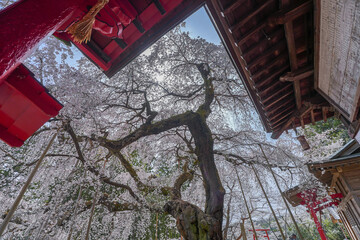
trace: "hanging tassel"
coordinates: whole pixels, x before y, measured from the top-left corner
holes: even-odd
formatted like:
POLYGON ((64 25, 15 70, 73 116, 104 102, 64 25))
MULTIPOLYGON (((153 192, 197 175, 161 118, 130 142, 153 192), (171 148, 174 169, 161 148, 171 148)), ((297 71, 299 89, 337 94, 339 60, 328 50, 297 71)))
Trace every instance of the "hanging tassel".
POLYGON ((83 42, 87 43, 91 38, 92 27, 93 27, 95 21, 95 17, 99 12, 109 1, 110 0, 98 0, 98 1, 89 11, 82 19, 75 23, 67 29, 67 33, 68 32, 73 36, 73 40, 76 42, 82 43, 83 42))

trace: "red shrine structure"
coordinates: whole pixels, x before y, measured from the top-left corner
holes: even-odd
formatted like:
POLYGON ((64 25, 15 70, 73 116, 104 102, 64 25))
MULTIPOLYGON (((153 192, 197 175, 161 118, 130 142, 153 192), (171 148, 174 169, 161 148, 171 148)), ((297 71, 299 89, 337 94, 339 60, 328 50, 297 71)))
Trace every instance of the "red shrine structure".
MULTIPOLYGON (((268 233, 269 230, 270 232, 270 229, 255 229, 256 232, 265 232, 265 235, 261 235, 257 234, 257 237, 261 239, 262 238, 264 238, 270 240, 268 233)), ((253 239, 256 240, 256 236, 254 232, 253 235, 253 239)), ((253 231, 251 228, 249 231, 253 232, 253 231)))
POLYGON ((289 190, 285 192, 285 195, 289 201, 293 206, 304 205, 314 221, 316 227, 319 233, 321 240, 325 240, 327 239, 326 235, 317 216, 318 211, 321 215, 323 210, 332 206, 338 206, 340 203, 342 198, 344 197, 342 193, 329 194, 329 196, 324 198, 319 197, 317 193, 318 189, 314 188, 310 189, 302 189, 298 187, 289 190))
POLYGON ((356 140, 352 140, 327 160, 306 163, 309 170, 323 185, 323 189, 327 191, 327 198, 320 197, 318 193, 318 189, 302 187, 298 186, 287 190, 284 194, 288 201, 295 207, 301 205, 305 206, 314 220, 322 240, 327 239, 317 215, 319 213, 321 217, 322 210, 331 207, 336 207, 332 209, 338 214, 337 218, 343 223, 351 239, 356 240, 360 240, 360 145, 356 140))
POLYGON ((39 83, 33 76, 33 75, 25 66, 21 64, 7 77, 0 81, 0 139, 1 139, 11 146, 16 147, 22 146, 25 140, 29 138, 33 133, 51 118, 57 116, 62 107, 62 105, 48 93, 46 88, 39 83))

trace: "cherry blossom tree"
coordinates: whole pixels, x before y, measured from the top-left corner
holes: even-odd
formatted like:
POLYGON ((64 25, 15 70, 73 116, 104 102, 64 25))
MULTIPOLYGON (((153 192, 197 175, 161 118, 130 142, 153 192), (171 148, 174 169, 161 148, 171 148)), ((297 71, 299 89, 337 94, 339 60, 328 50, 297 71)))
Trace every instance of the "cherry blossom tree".
MULTIPOLYGON (((8 228, 7 235, 43 239, 115 239, 177 239, 180 235, 187 239, 226 239, 239 233, 240 229, 236 226, 241 219, 233 214, 237 208, 246 219, 238 190, 234 169, 238 170, 244 182, 254 178, 250 165, 256 165, 264 176, 268 175, 266 168, 271 167, 295 180, 305 175, 301 160, 294 157, 290 148, 293 144, 288 138, 276 143, 269 141, 261 128, 246 91, 224 48, 220 45, 214 45, 201 38, 192 38, 181 27, 177 27, 162 38, 143 54, 139 56, 112 78, 108 79, 86 58, 77 59, 79 55, 75 50, 52 38, 47 40, 27 61, 27 65, 65 107, 58 116, 51 120, 37 132, 19 149, 11 149, 1 143, 0 197, 2 201, 0 212, 5 216, 18 190, 48 142, 53 132, 60 131, 57 139, 8 228), (271 162, 267 164, 259 151, 258 144, 263 144, 271 162), (226 208, 224 221, 224 202, 226 208)), ((254 209, 261 205, 253 200, 254 209)), ((251 183, 246 183, 244 187, 251 187, 251 183)))

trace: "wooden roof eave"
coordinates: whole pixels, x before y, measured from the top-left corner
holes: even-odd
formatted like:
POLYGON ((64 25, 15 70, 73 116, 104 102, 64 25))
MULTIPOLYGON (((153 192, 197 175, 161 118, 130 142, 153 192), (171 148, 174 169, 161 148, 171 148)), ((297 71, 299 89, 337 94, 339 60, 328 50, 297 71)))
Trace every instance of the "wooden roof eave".
POLYGON ((315 173, 318 171, 329 170, 334 169, 334 168, 343 166, 348 165, 360 164, 360 153, 356 153, 358 154, 355 154, 338 158, 333 159, 326 161, 319 162, 313 163, 309 163, 307 164, 310 171, 310 172, 315 173))
POLYGON ((195 12, 204 5, 206 0, 183 0, 172 12, 168 14, 157 24, 140 37, 137 41, 130 46, 126 48, 126 49, 117 60, 110 69, 104 72, 109 78, 115 75, 119 70, 125 66, 143 52, 147 49, 165 34, 169 31, 175 26, 181 23, 182 21, 195 12))
POLYGON ((252 102, 255 106, 256 110, 260 117, 260 119, 267 133, 272 131, 263 112, 258 110, 262 109, 262 106, 259 100, 255 91, 254 83, 247 69, 247 65, 242 56, 241 50, 239 48, 236 41, 232 35, 228 30, 227 24, 223 16, 221 16, 222 11, 216 0, 206 0, 206 9, 219 35, 225 46, 225 47, 239 74, 240 78, 243 77, 242 82, 243 82, 252 102))
POLYGON ((285 197, 292 206, 295 207, 299 205, 302 201, 303 200, 296 195, 300 193, 304 190, 298 186, 296 186, 294 187, 283 192, 283 193, 285 197))

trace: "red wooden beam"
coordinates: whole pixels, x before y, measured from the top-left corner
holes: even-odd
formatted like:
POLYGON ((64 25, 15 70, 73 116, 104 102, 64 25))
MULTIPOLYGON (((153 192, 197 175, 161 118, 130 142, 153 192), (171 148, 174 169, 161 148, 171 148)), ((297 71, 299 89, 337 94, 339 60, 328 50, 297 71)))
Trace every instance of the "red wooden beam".
POLYGON ((0 11, 0 83, 5 79, 7 75, 11 73, 44 38, 50 35, 70 17, 72 13, 82 6, 86 8, 87 5, 97 1, 91 0, 86 1, 82 0, 21 0, 0 11))
POLYGON ((20 64, 0 85, 0 138, 12 147, 20 147, 24 142, 29 137, 38 129, 51 118, 56 116, 62 107, 62 105, 48 93, 46 88, 41 85, 32 75, 32 74, 27 68, 20 64))

